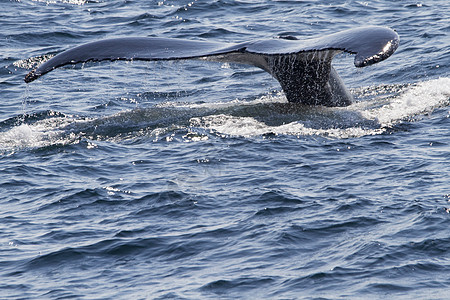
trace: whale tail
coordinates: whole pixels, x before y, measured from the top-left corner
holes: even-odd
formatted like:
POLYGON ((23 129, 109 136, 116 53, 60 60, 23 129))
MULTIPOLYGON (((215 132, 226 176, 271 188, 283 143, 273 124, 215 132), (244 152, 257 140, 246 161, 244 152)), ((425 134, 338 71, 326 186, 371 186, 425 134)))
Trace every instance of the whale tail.
POLYGON ((394 53, 399 44, 399 37, 395 31, 384 27, 372 26, 352 29, 314 39, 300 40, 291 37, 275 39, 254 41, 237 44, 229 44, 201 41, 150 37, 109 39, 85 44, 68 50, 57 55, 26 75, 25 80, 28 83, 55 69, 66 65, 94 61, 140 60, 145 61, 197 59, 213 61, 248 64, 261 68, 271 74, 280 84, 289 102, 294 102, 309 105, 344 106, 351 104, 352 98, 339 76, 330 63, 336 54, 345 52, 356 55, 354 61, 355 67, 363 67, 382 61, 394 53))

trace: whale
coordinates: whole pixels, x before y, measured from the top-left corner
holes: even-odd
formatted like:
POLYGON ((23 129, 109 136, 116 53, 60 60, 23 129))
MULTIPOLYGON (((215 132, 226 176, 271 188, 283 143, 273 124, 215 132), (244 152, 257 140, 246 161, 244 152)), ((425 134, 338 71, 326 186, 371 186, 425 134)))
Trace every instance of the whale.
POLYGON ((227 43, 159 37, 127 37, 107 39, 88 43, 63 51, 40 65, 25 76, 24 81, 30 83, 47 73, 63 66, 89 62, 114 61, 160 61, 196 59, 196 60, 245 64, 260 68, 272 75, 279 83, 288 101, 305 105, 337 107, 349 106, 353 101, 353 97, 332 65, 333 58, 338 54, 343 52, 355 55, 354 62, 355 67, 362 68, 383 61, 392 55, 398 47, 400 39, 398 34, 390 28, 381 26, 368 26, 349 29, 335 33, 314 38, 300 39, 293 36, 281 36, 274 38, 257 40, 238 43, 227 43))

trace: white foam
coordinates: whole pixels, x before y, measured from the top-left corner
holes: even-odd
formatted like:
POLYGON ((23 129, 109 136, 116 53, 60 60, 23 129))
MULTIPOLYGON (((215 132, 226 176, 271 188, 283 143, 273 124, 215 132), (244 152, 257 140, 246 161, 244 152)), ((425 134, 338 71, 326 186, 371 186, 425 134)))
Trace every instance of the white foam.
POLYGON ((31 124, 27 124, 23 123, 8 130, 0 133, 0 150, 12 150, 24 148, 37 148, 57 144, 66 144, 70 142, 71 135, 65 135, 63 128, 72 121, 66 118, 51 118, 49 119, 41 120, 31 124))
POLYGON ((380 107, 376 97, 368 101, 360 102, 344 108, 318 108, 309 115, 311 121, 305 122, 297 121, 279 125, 269 125, 253 117, 240 117, 224 114, 213 115, 191 118, 191 126, 204 128, 222 135, 247 137, 264 135, 268 134, 305 136, 318 135, 336 138, 346 138, 380 134, 400 121, 413 118, 418 115, 431 113, 434 109, 450 105, 450 78, 440 78, 409 86, 401 94, 386 99, 382 99, 385 104, 380 107), (336 122, 330 121, 324 126, 317 128, 324 118, 319 111, 327 118, 335 118, 336 122), (378 125, 371 128, 360 124, 371 120, 378 125), (337 122, 342 122, 343 118, 347 118, 345 126, 336 126, 337 122), (322 117, 318 122, 314 123, 318 116, 322 117), (308 122, 316 126, 306 126, 308 122), (354 122, 354 124, 349 126, 348 122, 354 122))
POLYGON ((388 126, 402 120, 416 116, 420 114, 426 114, 431 113, 435 108, 446 106, 450 103, 450 78, 439 78, 439 79, 422 82, 411 86, 398 96, 391 98, 389 102, 380 108, 371 109, 363 112, 363 115, 368 118, 377 120, 384 126, 388 126))
MULTIPOLYGON (((315 135, 336 138, 346 138, 380 134, 399 122, 412 121, 418 116, 432 113, 436 108, 449 106, 450 102, 450 78, 440 78, 408 86, 397 90, 401 91, 397 95, 386 97, 386 87, 370 88, 370 98, 345 108, 305 107, 290 105, 283 94, 269 95, 250 101, 236 100, 228 102, 192 104, 182 103, 167 103, 148 108, 121 112, 115 115, 91 119, 70 117, 52 117, 29 124, 20 124, 0 133, 0 152, 4 153, 22 148, 38 148, 57 144, 62 145, 78 142, 84 136, 89 137, 89 131, 104 127, 98 133, 107 132, 108 137, 95 134, 95 138, 115 141, 132 138, 143 134, 153 136, 158 140, 176 129, 184 128, 194 132, 197 127, 222 136, 237 136, 248 137, 273 135, 311 136, 315 135), (117 133, 117 138, 108 129, 118 125, 130 127, 130 134, 117 133), (143 128, 136 132, 135 126, 143 128), (166 120, 168 117, 172 120, 168 124, 166 120)), ((198 141, 206 139, 202 134, 198 141)))
POLYGON ((378 134, 384 131, 381 129, 365 129, 359 126, 341 129, 342 128, 330 128, 320 129, 310 128, 299 122, 294 122, 277 126, 269 126, 264 123, 259 121, 252 117, 237 117, 226 115, 213 115, 205 117, 191 119, 191 126, 202 127, 225 136, 235 136, 250 137, 267 135, 271 134, 276 135, 284 135, 305 136, 318 135, 339 138, 360 137, 358 136, 378 134))

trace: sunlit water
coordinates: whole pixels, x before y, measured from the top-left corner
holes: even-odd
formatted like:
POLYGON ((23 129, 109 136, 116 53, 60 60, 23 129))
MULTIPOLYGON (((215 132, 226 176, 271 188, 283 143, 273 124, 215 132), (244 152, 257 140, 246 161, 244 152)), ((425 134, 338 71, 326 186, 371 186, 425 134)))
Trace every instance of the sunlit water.
POLYGON ((450 10, 449 2, 371 1, 2 1, 1 6, 0 46, 2 50, 0 61, 0 173, 0 297, 16 299, 197 298, 294 298, 400 298, 447 299, 450 294, 450 213, 450 79, 449 74, 450 46, 448 17, 450 10), (368 68, 354 69, 352 56, 339 55, 333 64, 354 95, 355 103, 345 108, 313 107, 289 104, 276 81, 262 70, 246 66, 203 62, 123 62, 87 64, 59 69, 28 85, 22 79, 35 65, 72 46, 105 38, 131 36, 156 36, 234 42, 287 35, 312 37, 367 24, 389 26, 398 32, 402 40, 396 53, 387 60, 368 68))

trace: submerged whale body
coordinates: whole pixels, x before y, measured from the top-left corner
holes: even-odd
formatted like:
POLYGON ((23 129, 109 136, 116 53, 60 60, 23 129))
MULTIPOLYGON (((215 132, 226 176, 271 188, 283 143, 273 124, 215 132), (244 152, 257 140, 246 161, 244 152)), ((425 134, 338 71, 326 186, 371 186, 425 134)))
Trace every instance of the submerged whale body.
POLYGON ((196 59, 223 62, 229 62, 253 65, 266 71, 278 80, 289 102, 294 102, 309 105, 346 106, 352 103, 352 96, 331 64, 332 60, 337 53, 345 52, 356 55, 354 61, 355 67, 364 67, 382 61, 394 53, 399 44, 399 37, 396 32, 386 27, 372 26, 352 29, 313 39, 302 40, 292 37, 245 42, 237 44, 231 44, 203 41, 148 37, 136 37, 109 39, 88 43, 63 52, 47 61, 26 75, 25 80, 28 83, 57 68, 67 65, 93 61, 141 60, 146 61, 196 59))

